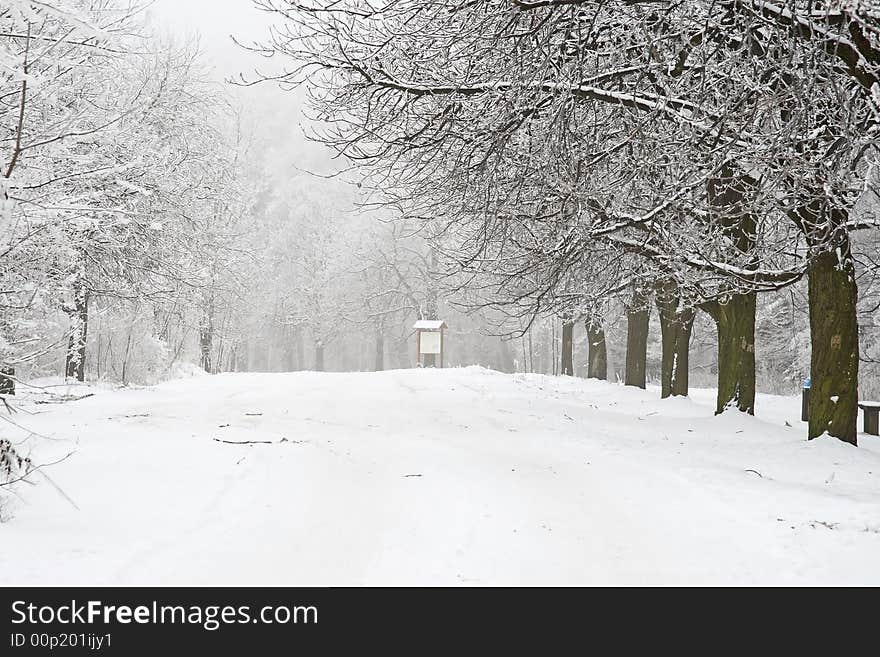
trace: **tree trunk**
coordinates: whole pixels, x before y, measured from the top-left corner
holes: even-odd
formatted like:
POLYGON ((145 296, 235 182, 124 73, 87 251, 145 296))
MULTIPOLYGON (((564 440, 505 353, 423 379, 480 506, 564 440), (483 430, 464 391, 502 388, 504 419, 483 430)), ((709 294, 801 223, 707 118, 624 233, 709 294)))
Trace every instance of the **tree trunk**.
POLYGON ((859 341, 856 309, 857 295, 856 274, 848 238, 836 250, 820 254, 809 268, 808 277, 811 343, 811 375, 812 385, 809 401, 809 422, 808 435, 811 440, 826 433, 850 444, 857 445, 859 341))
POLYGON ((813 439, 826 433, 852 445, 857 445, 859 345, 857 313, 858 286, 854 261, 846 225, 849 215, 845 210, 836 207, 827 199, 821 198, 817 189, 816 198, 810 203, 790 212, 789 216, 807 238, 813 257, 808 273, 808 294, 811 346, 811 387, 808 409, 808 438, 813 439))
POLYGON ((714 302, 705 306, 706 312, 715 320, 718 334, 718 389, 716 403, 716 414, 721 414, 728 408, 736 407, 740 411, 754 415, 756 390, 755 375, 755 335, 756 293, 733 295, 727 303, 714 302))
POLYGON ((295 337, 296 371, 302 371, 307 369, 305 358, 305 342, 302 328, 297 326, 295 337))
POLYGON ((586 323, 589 345, 588 358, 588 370, 587 377, 603 380, 607 380, 607 355, 606 342, 604 330, 601 325, 588 320, 586 323))
POLYGON ((434 276, 439 268, 439 256, 435 247, 432 244, 429 248, 429 253, 425 275, 425 282, 427 287, 426 292, 425 316, 419 319, 435 320, 440 319, 439 314, 439 299, 438 286, 435 281, 434 276))
POLYGON ((87 342, 89 293, 81 283, 77 283, 74 287, 74 307, 70 313, 71 323, 71 331, 65 365, 65 377, 74 378, 80 382, 85 382, 85 365, 87 342))
POLYGON ((396 347, 395 351, 396 355, 396 365, 397 369, 409 369, 412 365, 410 349, 408 340, 405 338, 396 340, 396 347))
POLYGON ((315 371, 320 372, 324 372, 324 346, 322 342, 318 341, 315 345, 315 371))
POLYGON ((204 318, 202 323, 199 328, 200 362, 201 367, 208 373, 213 373, 212 351, 213 349, 213 318, 209 315, 204 318))
POLYGON ((500 371, 508 373, 515 372, 514 356, 511 353, 508 341, 502 338, 499 342, 500 371))
POLYGON ((14 396, 16 394, 15 379, 15 368, 4 364, 0 361, 0 395, 10 395, 14 396))
POLYGON ((529 373, 535 373, 534 358, 534 353, 532 335, 531 327, 527 332, 528 355, 529 373))
POLYGON ((671 396, 688 396, 688 369, 689 346, 695 313, 692 308, 681 308, 676 283, 667 283, 661 287, 656 299, 661 329, 662 356, 661 367, 661 397, 665 399, 671 396))
POLYGON ((635 293, 630 307, 627 311, 627 341, 626 354, 625 385, 646 389, 646 365, 650 315, 647 300, 642 294, 635 293))
POLYGON ((101 367, 102 363, 101 359, 102 355, 102 333, 99 328, 96 338, 95 361, 95 371, 94 375, 97 380, 101 380, 101 367))
POLYGON ((574 376, 573 351, 573 341, 574 321, 564 320, 562 330, 562 343, 561 366, 561 371, 562 375, 574 376))
MULTIPOLYGON (((755 394, 755 324, 756 292, 733 294, 727 303, 712 302, 705 304, 704 309, 716 322, 718 337, 718 390, 716 402, 716 414, 721 414, 726 409, 734 406, 743 412, 754 414, 755 394)), ((751 266, 758 266, 758 261, 753 253, 755 244, 757 219, 749 210, 757 189, 757 182, 743 173, 731 163, 726 163, 722 169, 719 176, 708 181, 708 194, 713 207, 715 223, 722 229, 724 234, 743 255, 748 256, 751 266)))
POLYGON ((375 371, 381 371, 385 370, 384 361, 385 344, 384 335, 381 330, 377 330, 375 344, 375 371))
POLYGON ((296 371, 297 367, 297 362, 295 345, 296 327, 285 325, 282 330, 282 336, 284 359, 284 363, 285 371, 290 372, 296 371))
POLYGON ((128 382, 127 375, 129 358, 131 351, 132 338, 137 315, 135 313, 128 331, 125 350, 124 351, 121 370, 121 382, 124 387, 128 382))
POLYGON ((237 355, 238 361, 235 369, 239 372, 249 372, 249 360, 250 344, 246 336, 242 340, 241 346, 240 344, 237 355))

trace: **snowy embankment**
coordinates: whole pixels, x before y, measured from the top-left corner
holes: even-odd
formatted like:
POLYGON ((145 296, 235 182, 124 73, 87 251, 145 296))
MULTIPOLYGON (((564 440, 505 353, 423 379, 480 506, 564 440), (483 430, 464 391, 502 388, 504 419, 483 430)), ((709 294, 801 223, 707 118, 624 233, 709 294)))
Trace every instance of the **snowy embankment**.
POLYGON ((440 371, 417 370, 355 374, 241 374, 191 378, 142 389, 97 392, 91 397, 61 404, 36 404, 39 395, 26 393, 14 421, 55 440, 33 439, 35 461, 46 461, 75 448, 74 456, 46 471, 79 510, 47 483, 19 488, 11 520, 1 525, 0 584, 183 585, 546 584, 880 584, 880 438, 862 435, 857 449, 827 438, 807 443, 796 398, 759 397, 759 419, 735 414, 714 418, 711 391, 697 391, 693 399, 658 400, 658 393, 572 378, 501 374, 471 368, 440 371))

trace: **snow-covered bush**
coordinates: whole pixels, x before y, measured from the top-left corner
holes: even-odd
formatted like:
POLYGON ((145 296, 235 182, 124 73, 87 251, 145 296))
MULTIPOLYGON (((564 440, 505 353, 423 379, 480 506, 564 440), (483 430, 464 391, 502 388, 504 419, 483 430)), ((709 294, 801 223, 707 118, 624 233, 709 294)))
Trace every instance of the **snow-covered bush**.
POLYGON ((0 523, 4 522, 10 518, 9 499, 6 493, 7 489, 27 475, 33 468, 30 458, 21 456, 11 441, 7 439, 0 439, 0 523))

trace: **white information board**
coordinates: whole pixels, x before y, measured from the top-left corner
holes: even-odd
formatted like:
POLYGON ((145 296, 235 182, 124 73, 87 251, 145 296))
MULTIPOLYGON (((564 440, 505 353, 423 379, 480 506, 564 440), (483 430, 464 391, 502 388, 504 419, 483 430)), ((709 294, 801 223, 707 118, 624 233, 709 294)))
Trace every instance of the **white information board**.
POLYGON ((441 353, 441 332, 422 332, 420 339, 420 353, 429 355, 441 353))

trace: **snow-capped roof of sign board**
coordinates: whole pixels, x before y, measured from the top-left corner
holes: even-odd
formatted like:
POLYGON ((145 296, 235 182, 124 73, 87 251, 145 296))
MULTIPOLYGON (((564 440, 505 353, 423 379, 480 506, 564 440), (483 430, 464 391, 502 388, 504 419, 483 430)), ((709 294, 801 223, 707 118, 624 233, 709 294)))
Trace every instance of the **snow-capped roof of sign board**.
POLYGON ((419 320, 414 324, 413 328, 417 330, 439 330, 448 328, 445 322, 441 320, 419 320))

